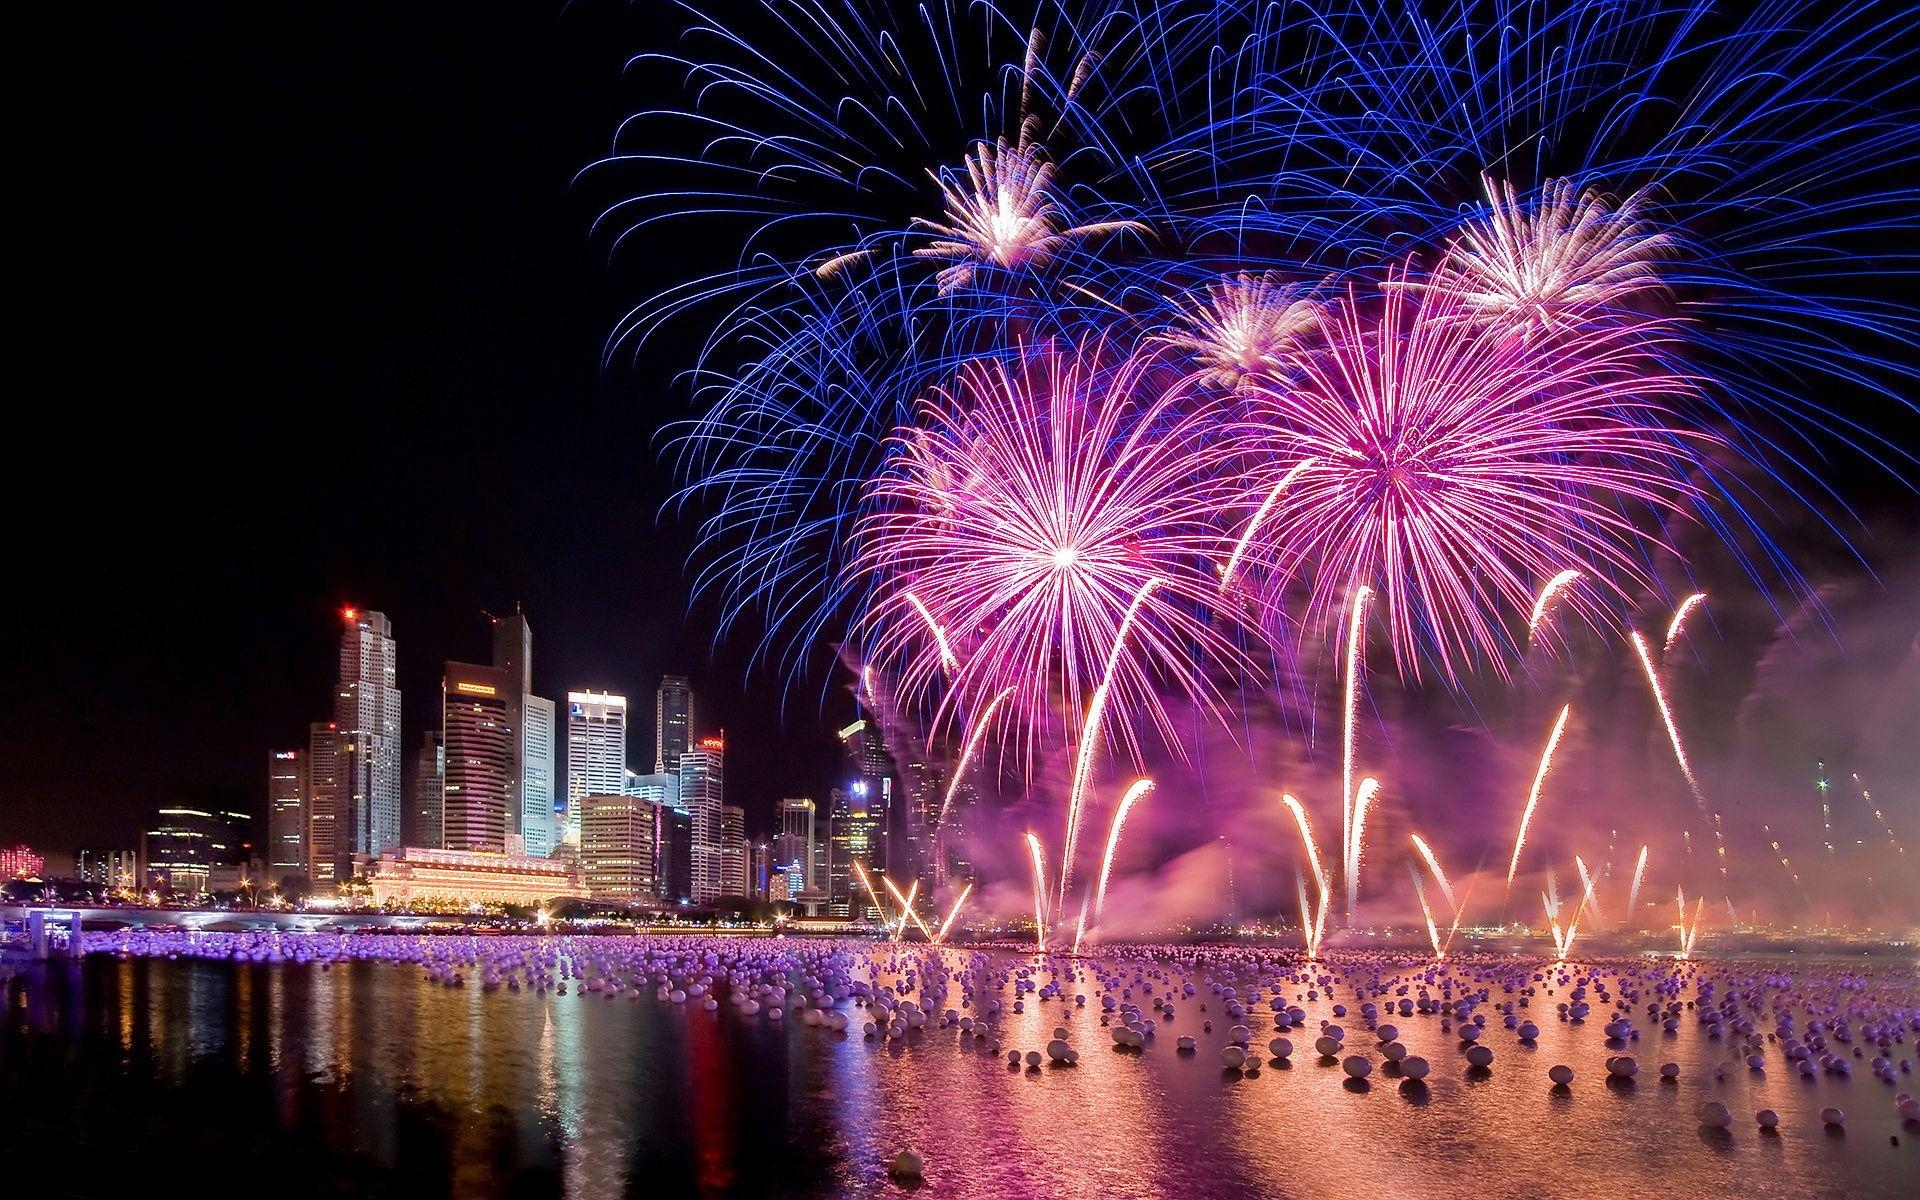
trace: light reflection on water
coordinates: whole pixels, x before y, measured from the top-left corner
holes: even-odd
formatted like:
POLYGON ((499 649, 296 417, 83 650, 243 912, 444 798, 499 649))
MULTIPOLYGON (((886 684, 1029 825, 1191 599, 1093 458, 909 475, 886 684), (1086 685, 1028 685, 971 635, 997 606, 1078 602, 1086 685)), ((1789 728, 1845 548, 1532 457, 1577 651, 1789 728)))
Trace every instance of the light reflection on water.
MULTIPOLYGON (((1311 1000, 1292 1064, 1245 1077, 1217 1066, 1229 1019, 1188 1000, 1144 1052, 1114 1050, 1094 1008, 1034 1000, 1001 1021, 1006 1048, 1039 1049, 1062 1023, 1083 1056, 1077 1068, 1011 1068, 983 1044, 932 1027, 897 1046, 824 1030, 622 995, 552 995, 435 986, 412 967, 363 962, 333 966, 92 958, 82 965, 39 968, 11 982, 6 1045, 23 1033, 106 1046, 171 1083, 211 1063, 247 1083, 235 1096, 267 1095, 281 1124, 320 1127, 332 1146, 385 1163, 440 1154, 454 1196, 810 1196, 895 1194, 883 1165, 905 1146, 927 1155, 926 1197, 1334 1197, 1351 1195, 1620 1196, 1656 1188, 1674 1196, 1862 1196, 1903 1194, 1918 1131, 1899 1127, 1890 1089, 1862 1070, 1851 1080, 1794 1078, 1769 1046, 1769 1073, 1737 1068, 1715 1082, 1709 1069, 1733 1050, 1706 1038, 1688 1014, 1675 1038, 1651 1028, 1632 1046, 1644 1073, 1628 1086, 1604 1082, 1604 1007, 1583 1027, 1554 1020, 1554 997, 1538 996, 1530 1012, 1543 1028, 1537 1047, 1523 1047, 1490 1011, 1491 1074, 1469 1072, 1436 1016, 1394 1018, 1409 1049, 1435 1065, 1423 1095, 1380 1073, 1358 1086, 1309 1051, 1330 999, 1311 1000), (1703 1132, 1692 1114, 1703 1099, 1722 1099, 1736 1115, 1732 1131, 1703 1132), (1555 1094, 1544 1072, 1561 1061, 1578 1072, 1570 1092, 1555 1094), (1760 1136, 1750 1114, 1765 1106, 1782 1114, 1781 1134, 1760 1136), (1816 1114, 1829 1104, 1849 1111, 1845 1133, 1825 1132, 1816 1114), (1683 1065, 1679 1084, 1660 1083, 1654 1067, 1669 1058, 1683 1065), (1201 1038, 1197 1055, 1174 1053, 1181 1033, 1201 1038)), ((1372 1052, 1375 1040, 1349 1015, 1349 1046, 1372 1052)), ((1272 1035, 1263 1009, 1248 1021, 1258 1048, 1272 1035)))

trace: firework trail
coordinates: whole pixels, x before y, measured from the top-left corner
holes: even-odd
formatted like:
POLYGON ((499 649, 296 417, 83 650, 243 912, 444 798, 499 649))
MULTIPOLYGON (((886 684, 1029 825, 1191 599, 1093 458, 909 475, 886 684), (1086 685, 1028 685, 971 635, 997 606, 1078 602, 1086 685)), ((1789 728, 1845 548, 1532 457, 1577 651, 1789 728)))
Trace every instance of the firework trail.
MULTIPOLYGON (((868 895, 876 911, 880 913, 883 924, 892 932, 893 922, 887 915, 887 909, 874 888, 868 875, 860 861, 855 859, 852 864, 855 872, 868 895)), ((898 940, 898 934, 892 934, 892 940, 898 940)))
POLYGON ((1699 592, 1688 596, 1676 610, 1673 615, 1668 628, 1663 646, 1663 654, 1670 652, 1683 632, 1689 616, 1707 600, 1707 593, 1699 592))
POLYGON ((1876 805, 1858 773, 1852 773, 1852 779, 1866 806, 1872 813, 1884 832, 1890 844, 1899 855, 1905 855, 1904 847, 1896 836, 1890 823, 1880 808, 1876 805))
POLYGON ((1347 882, 1348 896, 1346 918, 1351 927, 1356 896, 1354 853, 1355 798, 1353 781, 1360 673, 1364 667, 1365 613, 1372 594, 1371 588, 1363 584, 1353 592, 1345 645, 1345 678, 1342 774, 1342 866, 1347 882))
POLYGON ((1506 883, 1509 893, 1513 883, 1529 826, 1540 799, 1551 767, 1554 754, 1564 732, 1571 710, 1570 703, 1565 705, 1557 718, 1541 756, 1517 832, 1506 883))
POLYGON ((1104 902, 1113 861, 1126 817, 1134 804, 1146 798, 1154 789, 1154 780, 1142 777, 1129 786, 1115 812, 1101 865, 1093 906, 1093 915, 1097 926, 1104 909, 1104 902))
POLYGON ((996 711, 1012 693, 1013 688, 1008 687, 996 694, 984 710, 974 719, 973 727, 964 744, 962 753, 955 766, 935 822, 936 827, 944 824, 954 798, 958 790, 964 783, 967 771, 983 740, 991 728, 991 722, 996 711))
POLYGON ((1528 626, 1529 639, 1536 636, 1552 602, 1568 587, 1582 577, 1580 570, 1568 568, 1558 573, 1541 589, 1535 600, 1530 614, 1528 626))
POLYGON ((1700 811, 1710 816, 1716 843, 1716 855, 1720 872, 1724 878, 1728 871, 1726 847, 1721 817, 1717 808, 1710 806, 1697 780, 1680 737, 1678 728, 1660 682, 1658 673, 1644 637, 1636 630, 1630 632, 1630 639, 1641 665, 1664 726, 1677 763, 1700 811))
POLYGON ((1286 470, 1254 511, 1233 549, 1221 574, 1219 588, 1223 593, 1229 588, 1250 543, 1270 511, 1297 477, 1312 465, 1312 460, 1306 460, 1295 464, 1286 470))
POLYGON ((1357 898, 1364 843, 1365 822, 1373 801, 1377 797, 1381 786, 1378 780, 1367 776, 1361 782, 1354 799, 1351 843, 1347 849, 1345 868, 1347 896, 1347 919, 1350 927, 1353 922, 1353 915, 1357 907, 1357 898))
POLYGON ((882 883, 901 907, 902 913, 898 923, 899 933, 896 937, 904 934, 905 928, 909 920, 920 929, 929 940, 933 940, 933 933, 920 918, 914 908, 914 901, 917 896, 920 881, 914 880, 911 884, 909 890, 903 895, 890 877, 882 876, 882 883))
POLYGON ((1437 959, 1443 957, 1442 941, 1417 868, 1414 864, 1408 863, 1409 871, 1417 898, 1421 908, 1429 934, 1431 946, 1437 959))
POLYGON ((935 943, 944 943, 946 938, 970 893, 973 887, 972 881, 968 881, 955 901, 945 919, 941 924, 934 938, 935 943))
POLYGON ((1324 938, 1325 922, 1331 899, 1330 879, 1322 864, 1304 807, 1292 794, 1283 794, 1282 801, 1292 814, 1296 822, 1318 890, 1318 905, 1308 905, 1304 889, 1304 882, 1300 884, 1303 933, 1309 958, 1316 958, 1324 938))
POLYGON ((1435 878, 1451 910, 1457 907, 1451 886, 1435 855, 1425 840, 1418 833, 1411 835, 1411 841, 1435 878))
POLYGON ((1691 958, 1698 933, 1704 908, 1704 896, 1697 899, 1692 920, 1689 922, 1684 891, 1684 887, 1676 887, 1676 901, 1678 912, 1678 923, 1676 927, 1680 932, 1680 958, 1684 960, 1691 958))
POLYGON ((1583 904, 1590 908, 1596 921, 1603 919, 1597 895, 1597 877, 1591 873, 1580 856, 1576 854, 1575 861, 1583 886, 1583 904))
POLYGON ((1639 854, 1628 893, 1627 906, 1628 920, 1631 921, 1637 911, 1637 898, 1648 862, 1649 846, 1644 844, 1639 854))
POLYGON ((1031 855, 1034 874, 1034 905, 1036 925, 1036 946, 1040 953, 1045 953, 1047 936, 1047 908, 1046 903, 1047 885, 1042 846, 1036 834, 1029 832, 1024 835, 1031 855))
POLYGON ((1149 579, 1135 596, 1122 620, 1099 685, 1095 689, 1082 730, 1070 792, 1065 844, 1062 854, 1060 893, 1062 904, 1069 886, 1084 807, 1091 780, 1094 755, 1098 747, 1113 679, 1130 630, 1137 618, 1141 607, 1160 583, 1149 579))
POLYGON ((953 651, 947 635, 925 603, 910 591, 902 592, 903 598, 924 621, 938 648, 941 663, 944 669, 950 672, 958 666, 958 660, 953 651))
POLYGON ((1819 792, 1825 847, 1830 867, 1835 857, 1835 850, 1831 817, 1830 784, 1823 759, 1817 762, 1817 776, 1816 785, 1819 792))

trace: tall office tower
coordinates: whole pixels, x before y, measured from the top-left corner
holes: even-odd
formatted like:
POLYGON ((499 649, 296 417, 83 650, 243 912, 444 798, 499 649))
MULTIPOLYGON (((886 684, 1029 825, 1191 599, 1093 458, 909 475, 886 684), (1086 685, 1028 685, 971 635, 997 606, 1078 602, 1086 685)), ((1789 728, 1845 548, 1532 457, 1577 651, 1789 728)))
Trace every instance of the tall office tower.
POLYGON ((568 692, 566 771, 567 805, 562 840, 575 847, 580 845, 582 802, 588 794, 616 795, 624 792, 628 705, 626 696, 589 690, 568 692))
POLYGON ((677 771, 679 759, 692 745, 691 734, 694 718, 694 702, 688 679, 678 676, 663 676, 656 696, 656 774, 677 771))
POLYGON ((657 805, 656 850, 656 875, 660 883, 661 898, 668 903, 686 903, 692 900, 693 820, 691 813, 681 808, 657 805))
POLYGON ((269 883, 278 885, 291 877, 305 875, 307 868, 305 844, 306 805, 305 752, 299 749, 270 751, 268 758, 268 827, 267 870, 269 883))
POLYGON ((580 858, 591 898, 627 902, 654 899, 660 891, 657 873, 657 842, 659 830, 659 806, 648 800, 623 794, 607 795, 590 793, 583 798, 580 858))
POLYGON ((782 802, 780 832, 774 843, 774 856, 778 867, 785 868, 795 863, 800 863, 799 885, 793 889, 796 896, 816 891, 815 864, 816 806, 812 798, 784 798, 782 802))
POLYGON ((933 847, 933 823, 938 814, 939 769, 930 763, 922 741, 917 736, 909 735, 902 739, 903 754, 898 766, 899 790, 895 798, 897 811, 890 832, 889 863, 895 873, 906 878, 931 878, 931 882, 940 883, 933 847))
POLYGON ((673 808, 681 807, 679 795, 679 777, 677 772, 642 774, 628 770, 625 774, 624 792, 628 795, 638 797, 673 808))
POLYGON ((839 730, 838 735, 853 775, 849 787, 865 815, 863 822, 870 820, 875 840, 870 857, 862 860, 869 871, 886 871, 889 867, 889 852, 894 843, 895 765, 885 746, 880 728, 873 721, 862 718, 839 730))
POLYGON ((512 749, 507 815, 507 837, 510 848, 535 857, 545 857, 556 844, 558 831, 555 810, 555 707, 553 702, 531 694, 531 628, 524 614, 517 606, 511 616, 493 618, 493 666, 503 672, 508 725, 516 734, 512 749))
POLYGON ((773 848, 771 843, 763 841, 751 846, 750 893, 753 899, 764 902, 771 900, 771 887, 775 872, 773 865, 773 848))
POLYGON ((882 857, 884 839, 881 812, 875 801, 874 789, 866 779, 857 779, 846 789, 834 789, 831 795, 832 855, 830 862, 830 911, 835 915, 875 917, 879 915, 853 867, 858 862, 877 890, 881 885, 876 877, 884 868, 882 857))
POLYGON ((547 857, 559 842, 559 822, 555 807, 556 788, 555 773, 556 711, 554 701, 529 694, 522 696, 522 720, 520 744, 523 749, 520 789, 521 831, 524 854, 537 857, 547 857))
POLYGON ((305 840, 308 882, 321 892, 350 879, 351 849, 345 834, 348 822, 342 811, 346 801, 343 759, 347 748, 341 730, 334 722, 318 722, 311 724, 306 761, 307 801, 305 840))
POLYGON ((723 832, 724 774, 724 737, 704 738, 680 757, 680 805, 692 816, 692 898, 695 903, 708 903, 725 895, 720 852, 723 832))
POLYGON ((750 848, 745 835, 744 809, 734 805, 721 805, 721 831, 719 852, 721 884, 721 895, 728 897, 747 897, 751 895, 751 871, 750 848))
POLYGON ((342 611, 344 626, 339 655, 339 677, 335 694, 333 720, 346 737, 346 759, 339 764, 336 807, 343 818, 345 847, 336 847, 336 858, 349 864, 354 856, 376 856, 400 846, 402 827, 401 748, 401 696, 397 686, 396 647, 388 618, 382 613, 349 608, 342 611))
POLYGON ((404 844, 425 849, 446 849, 444 814, 445 760, 444 734, 437 729, 426 732, 411 758, 407 775, 407 825, 404 844))
POLYGON ((502 853, 507 849, 508 794, 515 732, 508 726, 504 672, 488 666, 448 662, 443 683, 444 776, 443 813, 445 849, 502 853))

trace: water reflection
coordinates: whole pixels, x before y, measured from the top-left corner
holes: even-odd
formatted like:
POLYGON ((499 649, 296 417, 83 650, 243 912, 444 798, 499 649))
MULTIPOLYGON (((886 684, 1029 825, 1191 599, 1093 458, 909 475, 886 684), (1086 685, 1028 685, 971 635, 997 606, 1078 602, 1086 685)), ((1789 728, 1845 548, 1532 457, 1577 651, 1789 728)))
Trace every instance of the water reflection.
MULTIPOLYGON (((927 1197, 1347 1196, 1471 1193, 1501 1196, 1616 1196, 1654 1186, 1676 1195, 1894 1196, 1913 1169, 1909 1137, 1891 1117, 1891 1091, 1869 1078, 1841 1081, 1739 1071, 1712 1082, 1709 1068, 1727 1051, 1687 1025, 1673 1038, 1653 1030, 1630 1048, 1648 1068, 1638 1081, 1606 1081, 1601 1063, 1611 1050, 1597 1030, 1554 1019, 1550 996, 1532 1008, 1542 1033, 1533 1047, 1497 1034, 1492 1071, 1466 1068, 1456 1038, 1430 1016, 1397 1020, 1403 1043, 1434 1065, 1424 1086, 1385 1069, 1357 1087, 1294 1031, 1300 1051, 1288 1065, 1264 1064, 1267 1023, 1248 1020, 1264 1066, 1255 1076, 1220 1070, 1225 1014, 1185 1000, 1145 1052, 1114 1049, 1096 1009, 1070 1000, 1098 989, 1090 974, 1065 983, 1066 1001, 1026 997, 1024 1012, 1001 1017, 1002 1048, 1039 1049, 1061 1025, 1082 1055, 1078 1067, 1010 1068, 989 1042, 930 1027, 898 1044, 824 1029, 660 1003, 647 993, 549 995, 436 986, 411 967, 362 962, 334 966, 97 959, 34 969, 7 983, 0 1080, 47 1101, 8 1125, 0 1152, 29 1150, 28 1138, 82 1138, 95 1147, 144 1138, 195 1137, 201 1153, 266 1153, 297 1162, 316 1190, 330 1170, 363 1194, 423 1196, 818 1196, 891 1194, 883 1164, 909 1146, 928 1156, 927 1197), (1739 1116, 1732 1130, 1701 1131, 1691 1114, 1710 1095, 1739 1116), (1825 1136, 1816 1114, 1829 1103, 1853 1114, 1845 1137, 1825 1136), (1755 1133, 1749 1114, 1763 1106, 1782 1114, 1780 1134, 1755 1133), (1669 1057, 1684 1066, 1679 1083, 1653 1078, 1652 1064, 1669 1057), (1571 1087, 1554 1088, 1545 1069, 1563 1061, 1577 1071, 1571 1087), (1180 1033, 1201 1038, 1197 1054, 1174 1053, 1180 1033)), ((1349 1017, 1349 1046, 1378 1058, 1371 1034, 1349 1017)), ((1313 1029, 1334 998, 1302 1001, 1313 1029)))

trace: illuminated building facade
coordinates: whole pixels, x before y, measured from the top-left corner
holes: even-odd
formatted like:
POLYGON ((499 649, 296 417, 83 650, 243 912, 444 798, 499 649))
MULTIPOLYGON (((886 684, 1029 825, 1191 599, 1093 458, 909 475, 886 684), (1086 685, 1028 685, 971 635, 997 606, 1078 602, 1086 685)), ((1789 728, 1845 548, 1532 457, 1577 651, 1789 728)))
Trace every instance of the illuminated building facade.
POLYGON ((84 848, 75 852, 75 873, 78 878, 110 892, 136 889, 139 883, 139 859, 137 851, 100 848, 84 848))
POLYGON ((39 878, 44 870, 44 857, 22 843, 10 848, 0 848, 0 880, 16 878, 39 878))
POLYGON ((555 811, 555 784, 556 718, 554 702, 532 695, 531 672, 532 637, 526 616, 517 608, 510 616, 493 618, 493 666, 503 673, 502 696, 506 710, 506 725, 513 733, 510 751, 505 835, 509 848, 534 856, 545 856, 557 842, 558 820, 555 811))
POLYGON ((655 899, 659 893, 657 844, 661 806, 648 800, 625 794, 590 794, 583 798, 580 858, 588 894, 593 898, 627 903, 655 899))
POLYGON ((656 696, 656 754, 655 773, 677 772, 680 757, 692 746, 691 733, 694 720, 694 700, 688 678, 670 675, 662 677, 656 696))
POLYGON ((709 903, 726 894, 721 860, 724 796, 724 739, 720 737, 704 738, 680 757, 680 804, 691 816, 692 851, 691 898, 696 903, 709 903))
POLYGON ((224 889, 248 878, 252 846, 252 819, 249 814, 182 807, 158 808, 153 826, 142 835, 140 888, 195 897, 212 890, 217 871, 224 889))
POLYGON ((566 771, 567 805, 561 839, 576 847, 580 844, 583 799, 589 794, 614 795, 624 791, 626 766, 628 702, 626 696, 588 690, 568 692, 566 771))
POLYGON ((504 853, 507 848, 508 808, 515 733, 508 724, 505 674, 496 668, 449 661, 443 683, 444 786, 443 791, 444 840, 447 850, 504 853))
POLYGON ((367 878, 375 904, 431 911, 461 912, 477 906, 506 905, 532 907, 563 898, 580 896, 584 889, 577 871, 561 860, 480 852, 404 847, 367 864, 367 878))
POLYGON ((406 845, 424 848, 445 848, 444 794, 445 780, 445 750, 443 733, 432 729, 424 734, 412 757, 407 775, 407 820, 404 841, 406 845))
POLYGON ((830 889, 829 912, 837 916, 878 916, 852 865, 858 862, 878 888, 877 876, 884 870, 884 829, 880 807, 875 801, 875 789, 868 780, 854 780, 846 789, 834 789, 831 795, 832 849, 829 861, 830 889))
POLYGON ((783 867, 799 863, 798 878, 791 881, 791 891, 796 896, 814 891, 817 886, 815 874, 816 804, 811 798, 791 797, 782 800, 780 833, 775 839, 773 852, 776 863, 783 867))
POLYGON ((341 763, 348 747, 337 725, 332 722, 317 722, 311 725, 306 763, 305 849, 308 879, 314 887, 323 889, 349 879, 352 854, 350 844, 345 837, 346 824, 339 810, 345 799, 341 763))
POLYGON ((268 880, 277 884, 295 876, 304 876, 307 869, 306 838, 306 751, 299 749, 269 751, 268 757, 267 799, 268 833, 266 850, 268 880))
POLYGON ((720 861, 721 896, 744 898, 752 896, 750 848, 745 835, 745 814, 741 806, 721 805, 720 861))
POLYGON ((339 670, 332 721, 342 735, 336 755, 333 794, 328 798, 345 844, 336 848, 335 869, 349 873, 352 856, 374 856, 400 846, 402 829, 401 747, 401 696, 397 684, 397 651, 389 620, 383 613, 348 608, 342 612, 344 627, 339 652, 339 670))

